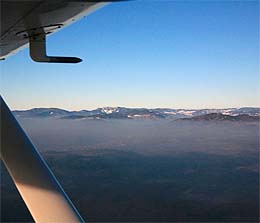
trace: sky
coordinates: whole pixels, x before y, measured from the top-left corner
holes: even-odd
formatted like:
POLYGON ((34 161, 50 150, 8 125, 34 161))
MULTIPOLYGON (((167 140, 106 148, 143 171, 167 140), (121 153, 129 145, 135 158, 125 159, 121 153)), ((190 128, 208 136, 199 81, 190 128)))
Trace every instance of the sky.
POLYGON ((57 64, 35 63, 29 57, 28 48, 22 51, 0 63, 1 81, 1 94, 11 109, 27 109, 37 107, 56 107, 70 110, 93 109, 106 106, 140 107, 155 108, 222 108, 251 106, 260 107, 259 42, 259 1, 144 1, 113 3, 102 8, 83 19, 47 38, 48 55, 77 56, 84 60, 79 64, 57 64))

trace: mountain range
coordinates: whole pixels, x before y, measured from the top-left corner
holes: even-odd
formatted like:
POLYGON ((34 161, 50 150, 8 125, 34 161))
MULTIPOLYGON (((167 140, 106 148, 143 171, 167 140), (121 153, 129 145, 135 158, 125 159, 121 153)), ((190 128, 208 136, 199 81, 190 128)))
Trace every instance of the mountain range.
POLYGON ((232 121, 239 120, 246 121, 255 120, 259 120, 260 114, 260 108, 252 107, 235 108, 219 109, 180 109, 158 108, 154 109, 142 108, 109 107, 104 107, 92 110, 68 111, 63 109, 55 108, 35 108, 27 110, 17 110, 13 111, 16 117, 25 118, 51 118, 74 119, 170 119, 174 120, 178 119, 185 120, 194 120, 192 121, 201 120, 228 120, 232 121))
POLYGON ((260 116, 254 116, 246 114, 241 114, 233 116, 229 115, 225 115, 221 113, 211 113, 209 114, 196 116, 189 118, 185 118, 179 119, 177 120, 195 121, 242 121, 251 122, 260 121, 260 116))

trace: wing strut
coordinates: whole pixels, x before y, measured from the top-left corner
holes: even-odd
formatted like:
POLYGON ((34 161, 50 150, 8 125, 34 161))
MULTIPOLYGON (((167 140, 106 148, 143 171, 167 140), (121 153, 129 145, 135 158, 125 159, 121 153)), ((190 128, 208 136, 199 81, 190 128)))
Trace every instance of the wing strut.
POLYGON ((56 222, 69 223, 84 222, 74 206, 66 194, 45 162, 23 130, 0 95, 1 115, 1 148, 0 152, 1 158, 13 180, 17 188, 35 221, 44 223, 49 222, 56 222))
POLYGON ((29 34, 29 43, 30 55, 33 60, 37 62, 41 62, 58 63, 78 63, 82 61, 82 59, 75 57, 69 57, 51 56, 47 56, 46 49, 46 35, 44 31, 42 33, 34 34, 29 34))

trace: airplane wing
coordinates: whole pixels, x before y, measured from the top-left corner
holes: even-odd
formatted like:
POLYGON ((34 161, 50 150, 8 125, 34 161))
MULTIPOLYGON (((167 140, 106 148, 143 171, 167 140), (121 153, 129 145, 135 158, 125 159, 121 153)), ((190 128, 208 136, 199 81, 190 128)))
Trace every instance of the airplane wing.
MULTIPOLYGON (((12 178, 19 192, 36 222, 84 222, 78 212, 44 160, 21 127, 0 95, 1 121, 1 134, 0 157, 12 178)), ((76 63, 82 60, 75 57, 66 57, 48 56, 46 52, 46 37, 51 34, 74 22, 107 3, 106 2, 87 0, 1 0, 0 4, 1 8, 1 12, 0 31, 1 35, 0 44, 0 59, 3 59, 14 54, 29 44, 31 58, 35 61, 40 62, 71 63, 76 63)))
POLYGON ((0 59, 2 60, 16 53, 20 50, 29 45, 31 58, 35 61, 40 62, 52 62, 75 63, 80 62, 81 59, 74 57, 48 57, 46 51, 46 37, 51 34, 58 31, 106 4, 108 4, 104 1, 82 0, 1 0, 1 25, 0 31, 1 35, 0 46, 0 59))

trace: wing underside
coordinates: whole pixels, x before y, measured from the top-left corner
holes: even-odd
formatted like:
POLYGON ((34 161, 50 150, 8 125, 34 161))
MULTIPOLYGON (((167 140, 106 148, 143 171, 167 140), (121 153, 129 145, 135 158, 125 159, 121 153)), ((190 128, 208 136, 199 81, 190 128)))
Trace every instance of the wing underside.
POLYGON ((4 59, 9 56, 14 54, 28 45, 30 37, 38 37, 42 35, 46 36, 51 34, 74 22, 92 12, 107 3, 96 1, 65 0, 28 0, 30 1, 22 0, 3 0, 1 3, 1 28, 0 32, 1 36, 0 49, 0 59, 4 59))

